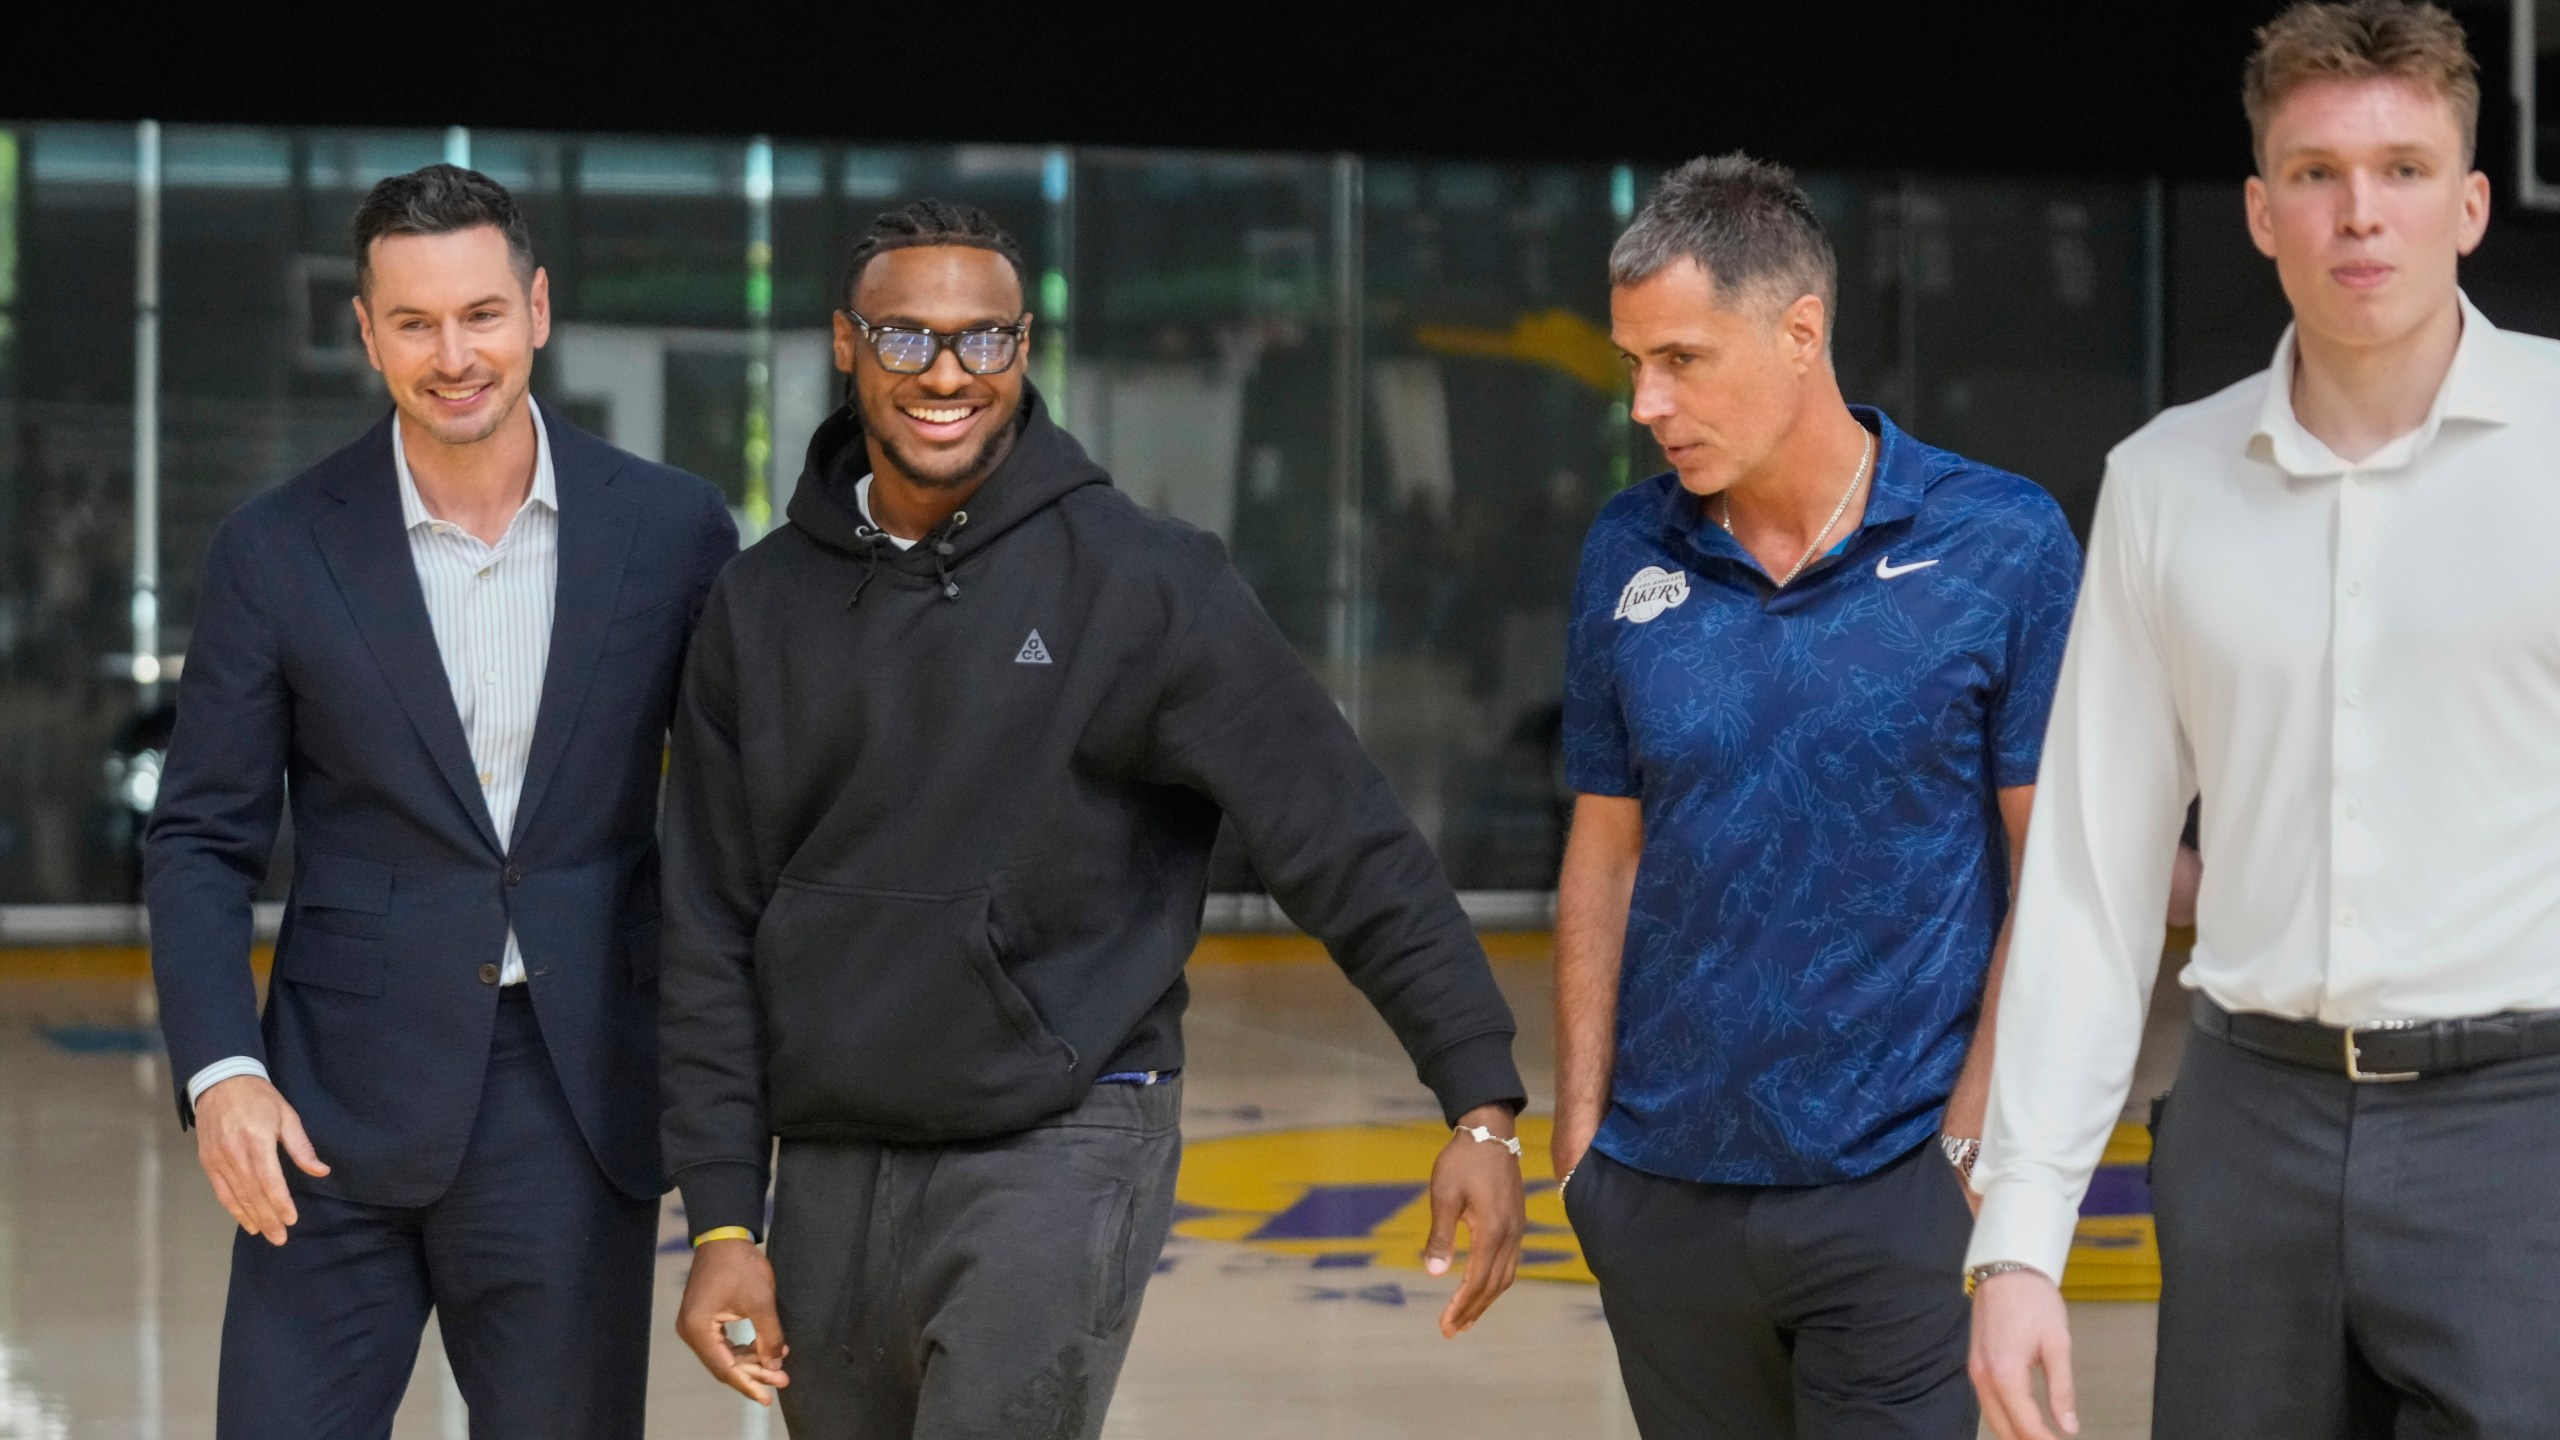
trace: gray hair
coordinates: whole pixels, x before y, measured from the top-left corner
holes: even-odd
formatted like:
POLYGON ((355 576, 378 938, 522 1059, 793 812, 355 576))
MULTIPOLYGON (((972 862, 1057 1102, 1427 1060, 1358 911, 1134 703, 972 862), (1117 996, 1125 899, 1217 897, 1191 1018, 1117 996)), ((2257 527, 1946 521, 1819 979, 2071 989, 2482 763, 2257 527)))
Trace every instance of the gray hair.
POLYGON ((1789 169, 1736 153, 1694 159, 1665 174, 1639 214, 1612 247, 1608 278, 1613 288, 1640 284, 1684 259, 1698 263, 1724 298, 1751 297, 1783 306, 1808 293, 1822 300, 1827 316, 1836 313, 1837 260, 1807 195, 1789 169))

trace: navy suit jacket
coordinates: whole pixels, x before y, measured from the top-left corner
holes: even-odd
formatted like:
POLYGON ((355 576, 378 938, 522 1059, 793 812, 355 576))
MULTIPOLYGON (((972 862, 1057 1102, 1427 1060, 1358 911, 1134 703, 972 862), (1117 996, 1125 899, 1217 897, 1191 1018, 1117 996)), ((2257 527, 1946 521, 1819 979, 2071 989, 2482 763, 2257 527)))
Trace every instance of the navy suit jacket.
POLYGON ((655 1028, 659 903, 654 829, 666 729, 689 632, 716 573, 736 552, 736 530, 718 494, 699 478, 613 449, 545 409, 559 503, 556 613, 529 763, 512 837, 493 832, 403 528, 389 416, 358 442, 231 513, 212 542, 178 694, 178 716, 144 850, 153 968, 183 1124, 193 1122, 183 1087, 207 1063, 239 1054, 261 1059, 333 1173, 295 1184, 356 1202, 415 1207, 439 1197, 457 1173, 477 1113, 499 991, 481 972, 500 963, 512 923, 545 1043, 588 1145, 611 1182, 636 1197, 661 1194, 655 1028), (252 906, 288 802, 293 816, 294 878, 263 1018, 251 974, 252 906))

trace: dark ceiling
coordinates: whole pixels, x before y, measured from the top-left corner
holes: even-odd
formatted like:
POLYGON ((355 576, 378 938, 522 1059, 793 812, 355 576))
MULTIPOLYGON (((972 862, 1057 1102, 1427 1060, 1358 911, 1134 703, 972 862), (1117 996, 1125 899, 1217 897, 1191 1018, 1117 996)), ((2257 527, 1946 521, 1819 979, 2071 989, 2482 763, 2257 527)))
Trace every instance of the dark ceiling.
MULTIPOLYGON (((2029 5, 1960 0, 1790 4, 1698 0, 1678 6, 1190 7, 1177 11, 856 3, 827 7, 692 6, 680 12, 556 5, 230 11, 222 22, 119 7, 46 4, 43 34, 18 33, 0 52, 0 115, 29 119, 117 119, 771 134, 798 138, 1021 142, 1597 159, 1667 157, 1739 146, 1805 167, 2236 177, 2248 163, 2236 84, 2253 28, 2278 7, 2266 0, 2174 5, 2077 0, 2029 5)), ((2505 6, 2457 4, 2475 34, 2495 107, 2503 93, 2505 6)))

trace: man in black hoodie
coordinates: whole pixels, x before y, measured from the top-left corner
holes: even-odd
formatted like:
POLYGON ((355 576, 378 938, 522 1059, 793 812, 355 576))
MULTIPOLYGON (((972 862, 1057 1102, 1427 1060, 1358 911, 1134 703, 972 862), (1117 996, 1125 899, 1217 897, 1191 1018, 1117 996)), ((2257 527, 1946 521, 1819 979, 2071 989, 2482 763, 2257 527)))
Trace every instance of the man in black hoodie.
POLYGON ((1347 725, 1207 535, 1142 511, 1054 424, 1022 375, 1029 321, 1014 243, 978 210, 926 200, 881 217, 850 258, 834 340, 853 398, 817 431, 787 525, 739 557, 710 596, 680 698, 667 807, 662 1032, 668 1168, 683 1192, 696 1251, 678 1329, 716 1376, 762 1402, 776 1386, 795 1434, 1096 1436, 1171 1217, 1179 1138, 1183 966, 1197 938, 1211 844, 1226 814, 1283 908, 1324 942, 1393 1028, 1455 1128, 1433 1172, 1428 1270, 1445 1274, 1463 1222, 1473 1249, 1442 1332, 1467 1329, 1513 1279, 1524 1222, 1513 1118, 1525 1094, 1509 1055, 1514 1022, 1442 871, 1347 725), (755 1247, 775 1136, 779 1138, 771 1262, 755 1247), (733 1347, 723 1328, 743 1318, 756 1333, 733 1347))

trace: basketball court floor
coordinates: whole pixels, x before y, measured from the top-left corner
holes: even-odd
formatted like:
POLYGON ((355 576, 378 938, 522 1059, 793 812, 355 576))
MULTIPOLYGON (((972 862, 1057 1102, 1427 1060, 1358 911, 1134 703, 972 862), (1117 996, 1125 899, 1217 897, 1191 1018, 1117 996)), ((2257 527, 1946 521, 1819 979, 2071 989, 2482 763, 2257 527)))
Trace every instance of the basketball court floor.
MULTIPOLYGON (((1445 1130, 1389 1032, 1309 941, 1275 937, 1215 937, 1193 965, 1183 1173, 1177 1231, 1149 1293, 1107 1434, 1118 1440, 1362 1440, 1430 1436, 1633 1438, 1603 1316, 1552 1187, 1542 1112, 1525 1118, 1531 1188, 1525 1277, 1471 1334, 1442 1341, 1435 1318, 1457 1280, 1421 1271, 1425 1178, 1445 1130)), ((142 957, 129 951, 0 951, 0 1440, 195 1440, 212 1435, 215 1361, 232 1226, 213 1201, 172 1111, 142 957)), ((2085 1437, 2120 1440, 2147 1434, 2156 1270, 2137 1128, 2126 1128, 2091 1192, 2068 1289, 2073 1301, 2085 1437)), ((669 1330, 684 1274, 684 1225, 671 1197, 662 1224, 649 1435, 670 1440, 782 1440, 780 1420, 711 1383, 669 1330)), ((1552 1094, 1546 935, 1486 937, 1523 1030, 1518 1054, 1533 1097, 1552 1094)), ((394 1440, 464 1440, 468 1428, 430 1327, 394 1440)), ((2147 1058, 2137 1097, 2166 1083, 2157 1054, 2147 1058)), ((2175 1035, 2174 1008, 2164 1004, 2154 1029, 2175 1035)))

